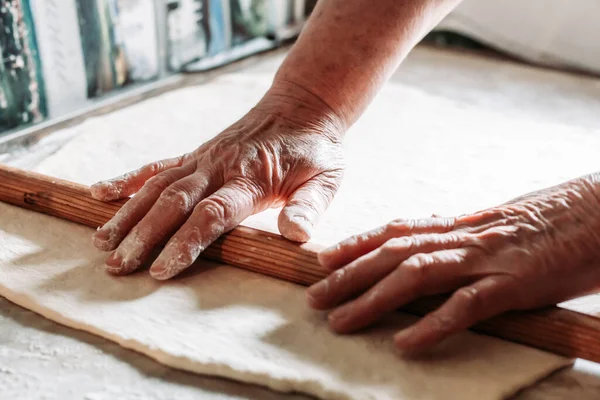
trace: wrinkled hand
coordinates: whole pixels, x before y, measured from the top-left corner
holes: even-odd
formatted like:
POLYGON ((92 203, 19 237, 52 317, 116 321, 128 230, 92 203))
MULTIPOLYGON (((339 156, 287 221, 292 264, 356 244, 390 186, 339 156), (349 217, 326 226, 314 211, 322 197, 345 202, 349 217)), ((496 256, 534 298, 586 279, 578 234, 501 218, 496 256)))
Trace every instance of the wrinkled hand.
POLYGON ((595 291, 600 290, 600 200, 597 177, 589 176, 519 198, 498 207, 456 218, 433 218, 418 220, 398 220, 378 229, 350 238, 319 254, 320 263, 333 272, 329 277, 314 285, 307 291, 309 304, 316 309, 333 310, 329 315, 330 327, 340 333, 348 333, 370 325, 388 313, 422 296, 453 293, 443 305, 394 337, 397 347, 409 354, 418 354, 450 336, 478 322, 509 310, 530 309, 554 304, 595 291))
POLYGON ((190 266, 204 249, 221 235, 235 227, 248 216, 271 207, 283 207, 278 222, 280 233, 290 240, 305 241, 309 239, 312 228, 329 204, 341 183, 343 168, 341 137, 343 133, 343 127, 319 100, 311 98, 307 92, 293 86, 284 90, 271 90, 260 103, 238 122, 193 152, 176 158, 155 162, 115 179, 92 186, 92 196, 106 202, 135 194, 117 214, 94 235, 94 246, 103 251, 115 251, 106 261, 108 271, 115 274, 126 274, 136 270, 147 261, 154 248, 169 241, 150 268, 150 274, 157 279, 169 279, 190 266))

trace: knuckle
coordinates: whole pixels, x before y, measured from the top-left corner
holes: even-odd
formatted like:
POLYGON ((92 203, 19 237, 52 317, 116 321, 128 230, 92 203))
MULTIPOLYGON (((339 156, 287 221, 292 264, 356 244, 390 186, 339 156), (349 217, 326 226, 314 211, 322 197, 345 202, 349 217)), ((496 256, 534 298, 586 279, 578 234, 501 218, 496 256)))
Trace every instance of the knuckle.
POLYGON ((399 237, 390 239, 384 243, 381 247, 381 251, 385 254, 391 256, 399 256, 404 254, 412 248, 414 241, 414 239, 410 237, 399 237))
POLYGON ((455 292, 454 296, 464 309, 469 310, 473 312, 480 309, 482 305, 482 301, 481 294, 476 288, 470 287, 463 287, 455 292))
POLYGON ((439 219, 445 228, 449 230, 451 229, 455 229, 457 224, 457 218, 455 217, 450 217, 446 218, 441 218, 439 219))
POLYGON ((412 277, 415 281, 419 282, 423 281, 427 277, 433 263, 433 258, 430 254, 424 253, 420 253, 414 255, 409 258, 403 263, 401 264, 401 268, 412 277))
POLYGON ((213 196, 204 200, 200 204, 200 210, 203 214, 206 219, 212 221, 226 221, 229 217, 227 210, 226 200, 220 197, 213 196))
POLYGON ((180 165, 186 164, 186 163, 191 161, 194 158, 194 154, 192 153, 185 153, 177 158, 177 164, 180 165))
POLYGON ((467 235, 460 233, 451 231, 438 236, 443 243, 449 247, 455 247, 466 241, 467 237, 467 235))
POLYGON ((177 186, 171 186, 164 190, 161 196, 160 201, 161 204, 177 207, 179 209, 187 210, 191 208, 192 200, 192 196, 185 190, 177 186))
POLYGON ((147 165, 148 172, 152 174, 156 174, 160 172, 163 168, 163 164, 161 161, 157 161, 147 165))
POLYGON ((410 219, 397 219, 390 222, 386 227, 386 229, 390 234, 395 235, 403 234, 412 230, 415 224, 415 221, 410 219))
POLYGON ((464 233, 460 242, 460 247, 463 248, 472 249, 478 252, 482 255, 491 256, 493 255, 493 240, 490 240, 490 236, 484 236, 488 234, 480 234, 464 233))
POLYGON ((434 312, 430 314, 426 317, 432 329, 441 334, 446 334, 451 333, 455 329, 456 323, 456 319, 450 315, 446 315, 434 312))
POLYGON ((351 237, 352 245, 361 246, 366 245, 373 239, 383 235, 384 234, 383 229, 379 228, 372 231, 366 232, 359 234, 355 235, 351 237))
POLYGON ((169 176, 165 174, 158 174, 148 180, 146 184, 147 187, 152 190, 162 191, 166 189, 171 183, 171 180, 169 176))

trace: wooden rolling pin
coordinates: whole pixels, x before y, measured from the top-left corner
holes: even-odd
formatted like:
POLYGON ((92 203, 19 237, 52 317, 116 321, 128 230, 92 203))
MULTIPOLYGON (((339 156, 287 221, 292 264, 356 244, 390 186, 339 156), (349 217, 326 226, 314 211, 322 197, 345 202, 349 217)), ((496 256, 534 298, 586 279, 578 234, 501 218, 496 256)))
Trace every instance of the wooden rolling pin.
MULTIPOLYGON (((476 325, 471 330, 523 344, 572 358, 579 358, 600 362, 600 318, 556 307, 549 307, 541 310, 522 312, 509 312, 476 325)), ((302 285, 311 285, 328 274, 319 264, 316 256, 318 247, 310 244, 301 245, 288 241, 279 235, 245 227, 238 227, 223 236, 203 252, 202 257, 229 264, 302 285)), ((20 170, 0 165, 0 201, 75 222, 95 228, 107 222, 127 200, 106 203, 92 199, 88 187, 35 173, 20 170)), ((403 307, 403 311, 422 316, 438 307, 444 300, 443 295, 421 299, 403 307)))

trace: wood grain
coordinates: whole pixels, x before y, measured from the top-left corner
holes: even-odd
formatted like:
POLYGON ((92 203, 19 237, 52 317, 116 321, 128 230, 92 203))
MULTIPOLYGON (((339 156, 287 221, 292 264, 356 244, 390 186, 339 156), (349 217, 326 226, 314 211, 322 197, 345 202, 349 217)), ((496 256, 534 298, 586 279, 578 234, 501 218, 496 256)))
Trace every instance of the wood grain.
MULTIPOLYGON (((568 357, 579 358, 600 362, 600 318, 556 307, 549 307, 542 310, 506 313, 478 324, 471 330, 527 345, 568 357)), ((221 262, 302 285, 310 285, 327 276, 327 272, 319 265, 317 258, 318 246, 311 244, 298 244, 288 241, 279 235, 246 227, 238 227, 220 238, 205 250, 201 257, 221 262)), ((95 228, 104 224, 125 204, 127 200, 105 203, 92 198, 88 187, 35 173, 0 165, 0 201, 95 228)), ((435 296, 421 299, 402 308, 403 311, 422 316, 435 309, 444 301, 445 297, 435 296)))

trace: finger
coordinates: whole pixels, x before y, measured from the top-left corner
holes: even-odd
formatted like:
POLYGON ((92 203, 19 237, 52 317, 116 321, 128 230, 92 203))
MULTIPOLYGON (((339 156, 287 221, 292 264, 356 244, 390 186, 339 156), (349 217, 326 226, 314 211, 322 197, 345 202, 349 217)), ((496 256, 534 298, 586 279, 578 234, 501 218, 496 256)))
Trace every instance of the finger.
POLYGON ((411 256, 420 253, 431 253, 442 250, 457 248, 466 240, 466 234, 449 232, 445 234, 427 234, 392 238, 375 250, 355 260, 346 266, 337 270, 323 280, 310 287, 307 292, 309 303, 312 307, 319 309, 327 309, 338 305, 363 292, 381 280, 411 256))
POLYGON ((412 355, 423 351, 437 344, 455 334, 470 327, 478 322, 492 317, 512 309, 515 303, 516 281, 511 276, 491 276, 483 279, 471 285, 458 290, 437 310, 427 315, 415 324, 395 335, 394 340, 397 347, 412 355))
POLYGON ((193 173, 196 166, 189 164, 184 166, 165 171, 148 180, 141 190, 118 211, 115 216, 96 232, 93 236, 93 243, 95 247, 102 251, 114 251, 121 242, 131 230, 149 211, 166 188, 175 182, 186 177, 193 173))
POLYGON ((112 201, 130 196, 138 191, 151 178, 161 173, 170 169, 179 167, 183 164, 184 156, 168 159, 154 162, 146 165, 136 170, 110 180, 102 181, 91 186, 91 194, 95 199, 103 201, 112 201))
POLYGON ((198 257, 203 250, 224 233, 234 228, 242 221, 254 212, 262 195, 259 189, 255 188, 252 184, 238 181, 230 181, 216 192, 199 203, 188 220, 170 240, 150 269, 150 274, 155 278, 161 280, 168 279, 178 274, 190 266, 198 257))
POLYGON ((390 239, 405 236, 429 233, 443 233, 451 231, 454 226, 454 219, 450 218, 431 218, 429 219, 407 220, 400 219, 393 221, 384 226, 375 229, 362 234, 353 236, 343 241, 338 244, 323 251, 318 255, 320 263, 327 268, 333 270, 341 267, 381 246, 390 239))
POLYGON ((108 271, 115 274, 125 274, 130 273, 137 269, 147 260, 153 249, 165 240, 168 236, 173 234, 187 219, 196 205, 210 192, 210 183, 207 174, 197 172, 174 183, 164 190, 158 199, 149 211, 124 239, 113 254, 107 259, 106 264, 108 271))
POLYGON ((422 296, 444 293, 453 290, 459 286, 469 283, 473 280, 462 271, 470 260, 471 249, 459 249, 434 252, 429 254, 421 253, 412 256, 401 264, 383 279, 358 298, 339 307, 329 315, 329 323, 333 330, 343 333, 355 331, 371 324, 386 314, 422 296))
POLYGON ((326 211, 337 191, 341 183, 343 174, 342 171, 332 171, 327 173, 323 173, 311 179, 296 190, 290 197, 280 213, 278 220, 278 227, 281 234, 286 238, 293 241, 301 242, 305 242, 310 239, 313 229, 322 214, 326 211))

